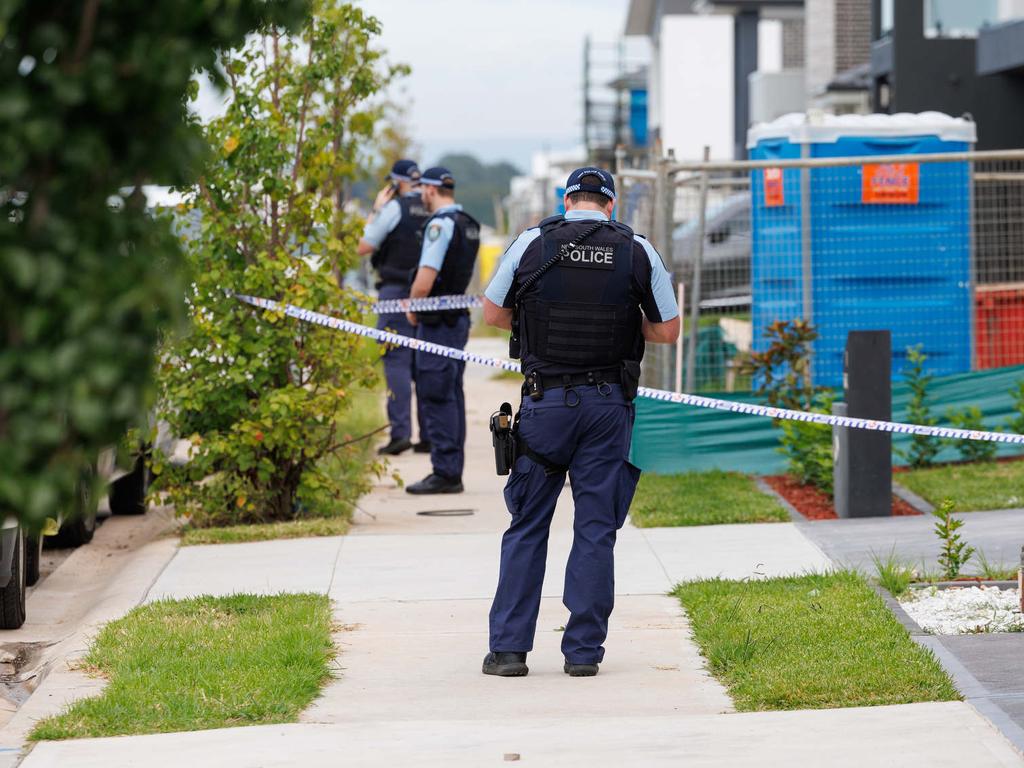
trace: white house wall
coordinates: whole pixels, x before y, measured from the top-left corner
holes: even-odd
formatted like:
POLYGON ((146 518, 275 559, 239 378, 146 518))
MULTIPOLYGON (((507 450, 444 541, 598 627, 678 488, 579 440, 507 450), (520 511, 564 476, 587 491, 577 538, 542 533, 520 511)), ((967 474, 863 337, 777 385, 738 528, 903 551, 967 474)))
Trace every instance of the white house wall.
POLYGON ((731 159, 733 152, 733 21, 731 16, 693 16, 675 15, 662 17, 659 44, 653 53, 657 56, 657 88, 660 107, 656 112, 663 149, 674 149, 679 160, 699 158, 705 145, 710 145, 714 159, 731 159))

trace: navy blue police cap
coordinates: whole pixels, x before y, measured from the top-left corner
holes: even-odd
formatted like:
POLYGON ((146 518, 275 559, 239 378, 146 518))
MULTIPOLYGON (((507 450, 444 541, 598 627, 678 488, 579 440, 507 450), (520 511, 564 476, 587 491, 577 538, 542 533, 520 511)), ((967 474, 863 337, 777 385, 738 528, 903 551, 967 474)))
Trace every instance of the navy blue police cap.
POLYGON ((595 167, 585 167, 574 170, 569 176, 566 183, 565 194, 572 194, 576 192, 588 192, 601 194, 613 200, 616 199, 614 179, 612 175, 606 171, 595 167), (600 179, 600 184, 590 183, 583 183, 583 178, 587 176, 593 176, 600 179))
POLYGON ((447 189, 455 189, 455 181, 453 176, 449 170, 443 167, 432 167, 423 172, 419 180, 419 184, 439 187, 443 187, 447 189))
POLYGON ((403 182, 415 182, 419 180, 421 174, 417 163, 411 160, 405 159, 400 159, 393 164, 389 177, 393 180, 403 182))

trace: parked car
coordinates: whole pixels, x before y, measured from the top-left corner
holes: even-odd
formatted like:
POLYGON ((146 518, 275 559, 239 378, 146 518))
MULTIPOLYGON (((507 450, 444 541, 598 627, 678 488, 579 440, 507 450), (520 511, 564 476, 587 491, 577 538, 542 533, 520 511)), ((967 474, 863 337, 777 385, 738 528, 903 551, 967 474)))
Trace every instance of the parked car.
MULTIPOLYGON (((704 245, 701 263, 701 301, 747 296, 751 295, 751 200, 749 192, 728 196, 721 204, 711 209, 706 217, 704 245)), ((695 219, 676 228, 673 234, 673 255, 680 267, 677 277, 688 286, 692 285, 698 240, 698 223, 695 219)))
MULTIPOLYGON (((50 542, 59 547, 78 547, 92 540, 97 525, 98 491, 106 485, 111 512, 115 514, 143 514, 146 510, 145 497, 149 480, 144 451, 124 458, 120 463, 129 467, 119 467, 115 450, 109 449, 102 453, 93 466, 84 469, 77 485, 73 508, 60 516, 50 542)), ((7 517, 0 526, 0 629, 16 629, 26 621, 26 589, 39 581, 44 533, 28 533, 14 517, 7 517)))

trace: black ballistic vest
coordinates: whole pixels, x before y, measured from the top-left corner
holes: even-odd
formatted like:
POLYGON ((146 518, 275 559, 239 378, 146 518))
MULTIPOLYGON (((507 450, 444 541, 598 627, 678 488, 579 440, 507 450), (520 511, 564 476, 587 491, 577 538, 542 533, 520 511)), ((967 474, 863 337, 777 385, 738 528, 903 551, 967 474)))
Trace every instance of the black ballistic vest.
MULTIPOLYGON (((434 220, 445 218, 453 219, 455 223, 452 238, 448 246, 443 263, 429 296, 460 295, 465 294, 471 280, 480 245, 480 225, 473 217, 461 210, 439 212, 429 219, 424 227, 424 232, 434 220)), ((468 309, 416 313, 421 320, 426 320, 427 324, 442 319, 451 324, 459 317, 470 314, 468 309)))
POLYGON ((399 284, 404 286, 408 284, 410 273, 414 271, 418 264, 421 252, 424 226, 430 215, 418 196, 407 195, 396 199, 401 209, 401 217, 397 226, 387 236, 371 260, 371 264, 378 272, 379 277, 378 288, 385 284, 399 284))
POLYGON ((595 224, 593 220, 566 220, 560 216, 547 219, 540 224, 540 258, 515 280, 521 284, 539 267, 562 252, 562 258, 522 295, 519 306, 521 353, 525 372, 538 371, 545 374, 578 373, 619 368, 624 361, 640 361, 644 353, 639 287, 635 284, 633 263, 635 247, 632 229, 616 222, 609 222, 579 245, 568 247, 595 224))

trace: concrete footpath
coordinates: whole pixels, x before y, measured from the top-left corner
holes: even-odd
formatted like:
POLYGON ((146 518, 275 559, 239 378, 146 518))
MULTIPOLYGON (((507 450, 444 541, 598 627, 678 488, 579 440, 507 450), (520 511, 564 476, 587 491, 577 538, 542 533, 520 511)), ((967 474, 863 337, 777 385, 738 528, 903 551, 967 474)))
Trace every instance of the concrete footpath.
MULTIPOLYGON (((707 674, 677 600, 665 595, 680 580, 717 576, 741 578, 819 570, 832 565, 821 549, 791 524, 642 530, 626 525, 616 551, 617 603, 600 675, 571 680, 561 672, 560 632, 568 616, 559 599, 571 534, 571 495, 563 493, 553 527, 537 640, 526 679, 483 677, 479 667, 487 646, 487 613, 496 580, 500 537, 508 518, 501 496, 502 479, 494 476, 487 418, 503 399, 514 403, 519 390, 513 382, 493 380, 488 369, 467 370, 469 440, 465 495, 416 498, 386 482, 362 500, 351 536, 181 549, 150 590, 147 599, 240 592, 325 591, 335 601, 339 674, 297 724, 40 744, 23 763, 25 768, 163 766, 488 766, 513 761, 540 766, 748 766, 836 765, 1022 766, 1021 756, 969 705, 952 703, 804 712, 734 713, 725 689, 707 674)), ((393 462, 408 483, 429 472, 427 456, 405 455, 393 462)), ((473 341, 476 352, 504 354, 495 341, 473 341)))

